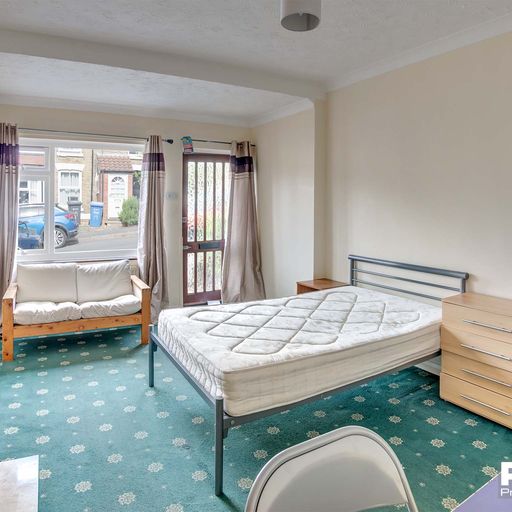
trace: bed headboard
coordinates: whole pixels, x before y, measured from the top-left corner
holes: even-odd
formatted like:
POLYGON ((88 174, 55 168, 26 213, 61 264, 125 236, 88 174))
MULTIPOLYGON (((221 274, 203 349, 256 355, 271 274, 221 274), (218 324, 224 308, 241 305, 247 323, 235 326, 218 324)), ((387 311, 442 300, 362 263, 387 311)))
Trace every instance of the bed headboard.
POLYGON ((400 288, 398 284, 387 284, 388 280, 392 280, 411 284, 461 293, 466 292, 466 282, 469 277, 469 273, 412 264, 354 255, 349 255, 348 258, 350 262, 350 284, 354 286, 361 284, 367 285, 417 296, 433 300, 441 301, 444 297, 441 297, 404 288, 400 288), (422 280, 404 276, 373 270, 374 266, 396 269, 413 273, 419 273, 447 278, 446 281, 456 280, 458 286, 437 282, 440 280, 422 280), (384 278, 384 282, 369 281, 365 279, 365 275, 376 276, 379 278, 384 278), (364 268, 361 267, 360 263, 364 264, 364 268), (363 274, 363 279, 360 278, 360 274, 363 274))

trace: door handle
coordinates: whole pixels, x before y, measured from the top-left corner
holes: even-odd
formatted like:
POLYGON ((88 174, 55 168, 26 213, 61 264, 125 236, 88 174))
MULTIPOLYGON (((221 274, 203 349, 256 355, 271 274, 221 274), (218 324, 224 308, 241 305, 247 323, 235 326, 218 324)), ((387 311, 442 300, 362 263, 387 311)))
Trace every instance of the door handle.
POLYGON ((184 251, 191 249, 192 247, 188 245, 184 245, 183 248, 184 251))

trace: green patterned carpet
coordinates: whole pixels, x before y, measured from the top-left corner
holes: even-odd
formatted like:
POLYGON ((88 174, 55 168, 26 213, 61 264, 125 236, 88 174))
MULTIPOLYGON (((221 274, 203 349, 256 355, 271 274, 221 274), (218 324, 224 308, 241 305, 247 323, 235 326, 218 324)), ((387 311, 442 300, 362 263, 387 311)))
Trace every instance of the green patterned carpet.
POLYGON ((437 378, 416 369, 410 369, 378 380, 345 393, 231 430, 226 442, 225 459, 225 498, 219 499, 213 495, 213 413, 162 354, 156 353, 155 390, 147 388, 147 348, 138 346, 138 330, 125 329, 60 337, 47 337, 17 342, 16 362, 0 364, 0 460, 40 454, 40 511, 92 512, 109 511, 196 512, 242 510, 253 478, 268 459, 286 447, 347 424, 363 425, 380 433, 393 446, 404 467, 421 512, 450 510, 496 474, 501 461, 512 457, 512 432, 440 400, 437 378))

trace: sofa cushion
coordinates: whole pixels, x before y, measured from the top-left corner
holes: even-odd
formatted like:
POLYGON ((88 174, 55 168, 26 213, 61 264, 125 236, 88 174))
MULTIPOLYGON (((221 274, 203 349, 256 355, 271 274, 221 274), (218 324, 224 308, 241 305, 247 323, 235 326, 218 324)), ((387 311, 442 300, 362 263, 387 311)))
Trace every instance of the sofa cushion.
POLYGON ((129 294, 109 300, 103 301, 91 301, 80 304, 80 309, 82 318, 110 317, 134 314, 141 310, 141 302, 133 295, 129 294))
POLYGON ((22 302, 53 302, 57 303, 66 302, 77 302, 76 271, 77 267, 75 263, 61 263, 57 264, 21 264, 17 266, 17 276, 16 281, 18 286, 17 295, 17 301, 22 302))
POLYGON ((78 265, 77 272, 77 294, 79 303, 104 301, 125 295, 131 295, 133 292, 131 281, 130 268, 128 260, 93 264, 78 265))
POLYGON ((32 301, 28 302, 18 302, 14 310, 14 324, 26 325, 57 322, 69 320, 77 320, 81 318, 81 314, 80 307, 76 304, 72 302, 63 302, 57 303, 45 301, 32 301))

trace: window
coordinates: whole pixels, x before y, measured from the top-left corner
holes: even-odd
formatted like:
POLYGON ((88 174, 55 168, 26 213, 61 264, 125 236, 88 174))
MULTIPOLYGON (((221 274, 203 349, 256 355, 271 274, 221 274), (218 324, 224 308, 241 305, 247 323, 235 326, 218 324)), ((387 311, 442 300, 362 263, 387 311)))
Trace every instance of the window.
POLYGON ((135 258, 137 244, 138 196, 143 150, 141 145, 94 142, 75 142, 52 140, 20 139, 19 224, 18 248, 20 261, 43 260, 47 261, 84 260, 94 260, 118 257, 135 258))
POLYGON ((82 177, 80 171, 62 170, 58 172, 58 203, 66 206, 69 201, 81 201, 81 191, 82 177))
POLYGON ((19 182, 19 204, 27 204, 42 203, 44 196, 44 190, 43 183, 36 180, 26 179, 19 182))

